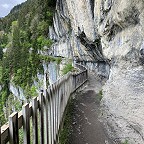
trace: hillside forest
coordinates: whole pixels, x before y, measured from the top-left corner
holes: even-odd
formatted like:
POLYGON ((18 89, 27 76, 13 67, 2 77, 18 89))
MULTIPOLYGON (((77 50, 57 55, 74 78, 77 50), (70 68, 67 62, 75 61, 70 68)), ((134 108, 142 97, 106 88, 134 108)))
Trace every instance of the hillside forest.
MULTIPOLYGON (((55 7, 56 0, 28 0, 21 4, 14 7, 9 14, 5 17, 0 19, 0 121, 2 125, 6 122, 5 109, 7 107, 7 103, 8 99, 12 99, 12 94, 9 89, 9 83, 13 83, 17 86, 19 86, 24 89, 25 95, 28 101, 34 95, 36 95, 36 90, 34 86, 32 86, 34 79, 37 80, 36 77, 37 73, 43 73, 42 62, 43 60, 52 61, 50 60, 59 62, 59 59, 54 58, 51 56, 47 56, 41 55, 40 51, 43 51, 45 46, 48 50, 53 43, 53 41, 48 38, 49 28, 53 22, 53 15, 55 7)), ((12 104, 16 110, 20 109, 22 103, 15 100, 12 104)), ((10 107, 10 113, 14 110, 10 107)))

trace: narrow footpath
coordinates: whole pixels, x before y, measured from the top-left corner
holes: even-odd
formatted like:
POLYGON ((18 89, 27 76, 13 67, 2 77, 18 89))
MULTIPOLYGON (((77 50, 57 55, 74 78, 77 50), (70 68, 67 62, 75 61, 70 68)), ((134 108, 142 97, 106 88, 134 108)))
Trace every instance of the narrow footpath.
POLYGON ((109 138, 103 125, 100 121, 99 119, 100 109, 100 99, 99 92, 101 89, 102 85, 100 81, 100 79, 96 78, 94 75, 90 74, 89 77, 88 83, 86 87, 74 97, 73 104, 74 105, 72 117, 71 129, 71 133, 69 139, 69 144, 114 144, 114 142, 109 138))

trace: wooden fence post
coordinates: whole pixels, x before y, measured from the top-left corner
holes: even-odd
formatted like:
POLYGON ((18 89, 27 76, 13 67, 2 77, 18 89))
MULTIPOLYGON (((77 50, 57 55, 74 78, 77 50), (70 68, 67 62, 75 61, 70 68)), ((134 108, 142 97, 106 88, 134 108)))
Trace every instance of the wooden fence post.
POLYGON ((39 141, 38 136, 38 109, 39 107, 40 121, 40 143, 42 144, 46 143, 47 144, 53 144, 58 143, 59 137, 58 138, 59 131, 62 126, 61 126, 65 109, 67 105, 68 100, 71 94, 83 84, 87 80, 88 76, 88 71, 83 67, 79 65, 76 66, 83 71, 78 73, 69 75, 69 74, 66 75, 54 84, 48 87, 48 89, 45 89, 45 93, 43 95, 43 90, 39 96, 39 100, 35 97, 32 101, 32 106, 29 106, 29 104, 25 104, 22 108, 22 111, 18 117, 18 113, 13 113, 9 118, 9 125, 6 126, 6 132, 2 132, 2 135, 1 132, 1 125, 0 128, 0 144, 7 143, 5 142, 10 142, 10 144, 18 144, 19 142, 19 131, 18 131, 23 125, 24 139, 24 144, 29 144, 31 143, 30 138, 30 116, 32 116, 33 132, 33 144, 37 144, 39 141))
POLYGON ((44 99, 43 92, 42 90, 39 96, 39 100, 40 108, 39 106, 40 118, 40 143, 43 144, 44 144, 44 112, 43 114, 44 110, 43 105, 44 103, 44 99))
POLYGON ((32 103, 32 117, 33 131, 33 144, 38 144, 38 120, 37 115, 38 117, 37 112, 38 106, 37 97, 35 98, 33 98, 32 103))
POLYGON ((53 102, 53 98, 52 87, 51 85, 50 91, 49 95, 50 93, 50 104, 51 116, 50 114, 51 122, 51 132, 52 140, 52 144, 54 144, 54 111, 53 106, 54 108, 53 102))
POLYGON ((56 102, 56 140, 58 143, 58 84, 56 87, 56 100, 55 98, 56 102))
POLYGON ((22 108, 23 120, 23 124, 24 138, 24 144, 30 144, 30 122, 29 109, 29 104, 25 104, 22 108))
POLYGON ((51 118, 51 103, 50 92, 50 88, 49 86, 47 90, 48 102, 48 130, 49 140, 49 144, 53 143, 52 142, 52 131, 51 118))
POLYGON ((0 124, 0 144, 1 144, 1 122, 0 124))
POLYGON ((56 86, 54 83, 52 86, 52 95, 53 95, 52 99, 53 105, 52 103, 53 107, 53 134, 54 138, 53 136, 54 140, 54 144, 56 143, 56 88, 55 90, 56 86))
POLYGON ((45 133, 44 131, 45 137, 44 135, 45 139, 45 144, 48 144, 49 142, 49 137, 48 128, 49 130, 48 126, 49 128, 48 121, 48 99, 47 88, 44 92, 44 121, 45 125, 44 129, 45 133))
POLYGON ((12 114, 9 116, 9 132, 10 140, 10 144, 18 144, 19 142, 19 136, 18 129, 19 131, 18 126, 18 113, 16 112, 12 114))

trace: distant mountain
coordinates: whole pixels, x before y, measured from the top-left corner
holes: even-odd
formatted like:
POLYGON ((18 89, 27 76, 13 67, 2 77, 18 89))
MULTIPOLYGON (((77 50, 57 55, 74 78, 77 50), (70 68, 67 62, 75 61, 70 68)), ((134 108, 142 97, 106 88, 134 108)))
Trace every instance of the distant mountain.
POLYGON ((55 7, 56 1, 57 0, 27 0, 27 1, 20 4, 14 7, 6 17, 2 17, 0 21, 0 30, 6 30, 4 31, 8 32, 11 25, 12 21, 14 21, 18 19, 21 19, 23 23, 23 26, 26 20, 28 15, 30 15, 31 19, 35 16, 37 15, 41 16, 42 20, 45 17, 45 19, 49 17, 46 16, 47 15, 47 11, 54 11, 53 7, 55 7))
POLYGON ((19 11, 26 2, 19 4, 15 6, 11 9, 10 13, 15 13, 19 11))

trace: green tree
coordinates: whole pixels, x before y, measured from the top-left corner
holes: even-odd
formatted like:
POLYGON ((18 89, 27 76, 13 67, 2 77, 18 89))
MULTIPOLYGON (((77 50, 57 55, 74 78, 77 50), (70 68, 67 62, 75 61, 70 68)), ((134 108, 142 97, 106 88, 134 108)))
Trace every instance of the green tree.
POLYGON ((21 68, 20 67, 21 54, 20 39, 20 31, 18 23, 18 21, 13 21, 12 24, 12 43, 11 54, 10 54, 12 58, 11 65, 12 70, 13 68, 13 72, 15 72, 16 74, 17 69, 21 68))

